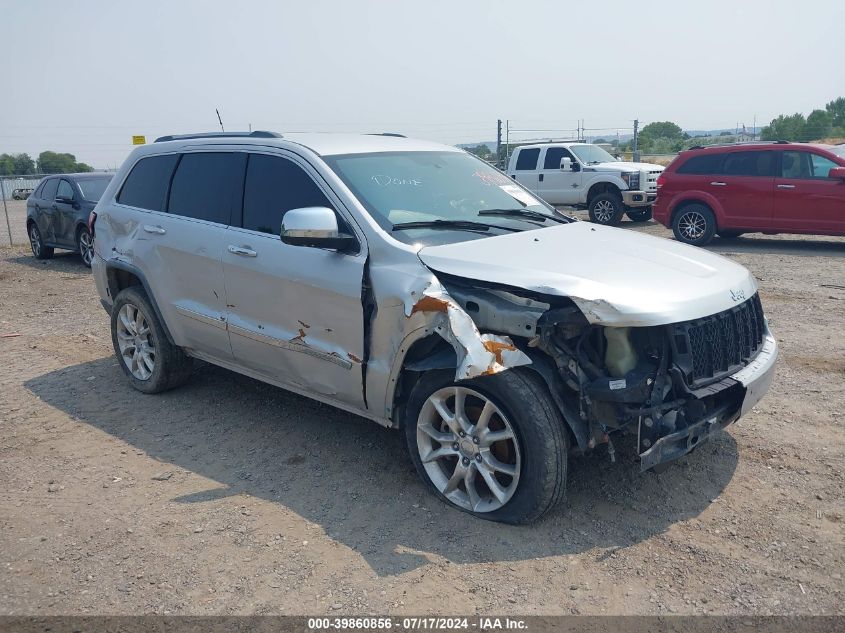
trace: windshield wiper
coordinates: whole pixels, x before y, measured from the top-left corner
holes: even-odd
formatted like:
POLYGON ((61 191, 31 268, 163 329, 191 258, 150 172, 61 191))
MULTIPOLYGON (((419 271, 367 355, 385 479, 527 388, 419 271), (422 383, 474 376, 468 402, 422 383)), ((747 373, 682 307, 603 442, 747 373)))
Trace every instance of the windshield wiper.
POLYGON ((393 225, 392 231, 419 228, 448 229, 454 229, 472 231, 480 231, 485 232, 491 229, 497 229, 517 232, 522 230, 514 227, 506 227, 479 222, 464 220, 452 220, 440 219, 428 221, 415 221, 398 223, 393 225))
POLYGON ((525 209, 485 209, 478 212, 478 216, 506 216, 517 217, 542 221, 549 220, 555 221, 559 223, 569 223, 566 219, 560 218, 545 214, 541 212, 525 209))

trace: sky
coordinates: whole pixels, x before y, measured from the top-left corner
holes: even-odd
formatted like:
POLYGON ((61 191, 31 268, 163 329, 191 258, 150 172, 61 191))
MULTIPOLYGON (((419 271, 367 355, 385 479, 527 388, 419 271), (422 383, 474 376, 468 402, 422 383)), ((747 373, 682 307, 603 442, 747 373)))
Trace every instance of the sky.
POLYGON ((131 150, 131 135, 146 135, 148 142, 162 134, 219 130, 215 109, 219 109, 226 130, 361 132, 389 131, 451 144, 495 140, 497 118, 508 122, 512 139, 571 136, 581 119, 590 134, 629 133, 632 122, 673 121, 685 129, 732 129, 737 125, 763 125, 780 113, 809 112, 845 93, 845 1, 709 0, 705 2, 604 0, 600 2, 553 1, 397 0, 218 1, 0 0, 0 57, 5 74, 0 100, 0 153, 62 151, 98 168, 118 167, 131 150))

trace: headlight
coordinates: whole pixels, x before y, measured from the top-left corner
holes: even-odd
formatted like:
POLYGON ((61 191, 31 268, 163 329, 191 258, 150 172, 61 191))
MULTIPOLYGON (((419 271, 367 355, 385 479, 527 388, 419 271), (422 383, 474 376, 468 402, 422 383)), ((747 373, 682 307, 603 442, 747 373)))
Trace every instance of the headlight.
POLYGON ((621 177, 628 187, 629 190, 635 190, 640 188, 640 172, 624 172, 621 177))

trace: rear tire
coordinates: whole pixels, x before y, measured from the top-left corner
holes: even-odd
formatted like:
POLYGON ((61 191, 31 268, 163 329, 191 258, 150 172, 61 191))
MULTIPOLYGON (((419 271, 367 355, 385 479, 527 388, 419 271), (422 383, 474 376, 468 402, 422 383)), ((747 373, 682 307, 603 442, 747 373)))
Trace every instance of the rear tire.
POLYGON ((90 233, 87 227, 82 226, 77 232, 77 250, 82 260, 82 262, 86 267, 91 268, 94 252, 93 238, 90 233))
POLYGON ((627 209, 626 214, 631 221, 636 222, 645 222, 651 220, 653 216, 652 207, 648 206, 650 207, 635 209, 627 209))
POLYGON ((710 208, 700 203, 694 203, 683 207, 675 213, 672 224, 673 232, 676 240, 690 245, 703 246, 709 243, 712 239, 716 229, 715 217, 710 208))
POLYGON ((111 329, 113 346, 120 365, 133 387, 144 393, 158 393, 181 385, 190 378, 193 360, 181 348, 170 343, 143 289, 136 285, 123 290, 118 294, 112 307, 111 318, 111 329))
POLYGON ((553 508, 564 497, 567 468, 568 439, 563 420, 544 383, 532 371, 517 368, 470 380, 454 382, 454 370, 431 371, 423 375, 413 388, 406 408, 405 431, 409 452, 420 477, 439 498, 454 507, 483 519, 514 524, 531 523, 553 508))
POLYGON ((618 193, 607 192, 598 195, 592 198, 588 203, 589 216, 591 221, 595 223, 610 226, 615 226, 619 224, 625 211, 621 197, 618 193))
POLYGON ((50 259, 54 256, 54 251, 53 247, 49 247, 44 245, 43 239, 36 223, 32 222, 29 228, 29 238, 32 252, 34 257, 40 260, 50 259))

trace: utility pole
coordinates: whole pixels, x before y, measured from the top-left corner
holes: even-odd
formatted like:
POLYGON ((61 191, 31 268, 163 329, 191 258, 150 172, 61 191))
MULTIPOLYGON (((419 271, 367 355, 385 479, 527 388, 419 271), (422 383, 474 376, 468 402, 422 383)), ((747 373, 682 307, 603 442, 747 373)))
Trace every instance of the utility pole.
POLYGON ((638 119, 634 119, 633 133, 632 148, 633 154, 632 158, 633 162, 639 162, 638 139, 638 131, 639 123, 638 119))
POLYGON ((509 156, 508 157, 510 147, 509 146, 509 120, 506 120, 506 133, 505 156, 505 169, 507 169, 507 164, 509 156))
POLYGON ((496 153, 496 157, 497 167, 503 169, 503 164, 501 151, 502 131, 502 120, 498 118, 497 123, 497 130, 496 153))

